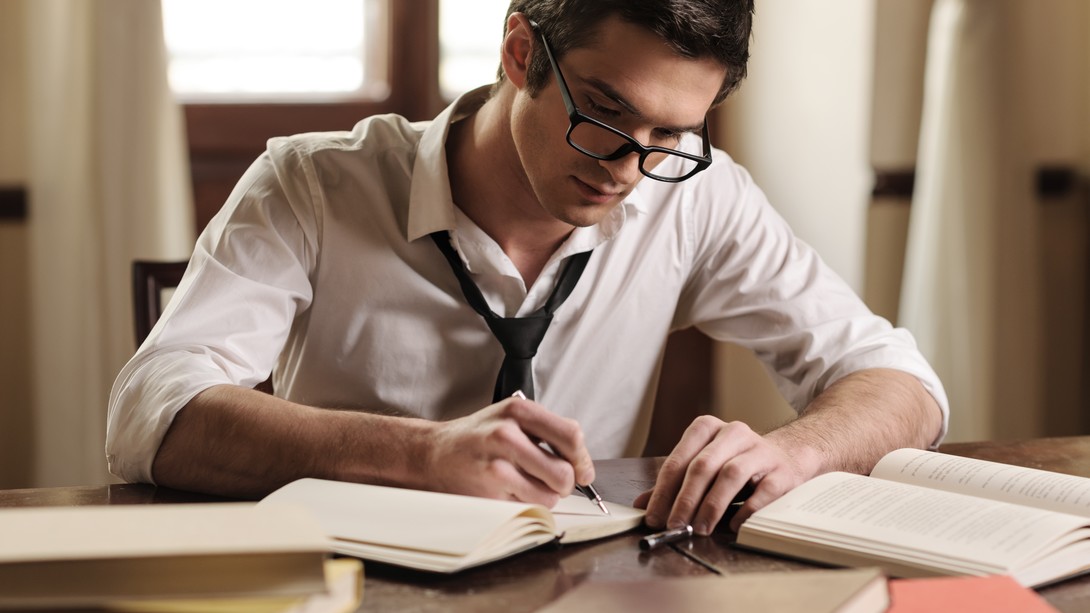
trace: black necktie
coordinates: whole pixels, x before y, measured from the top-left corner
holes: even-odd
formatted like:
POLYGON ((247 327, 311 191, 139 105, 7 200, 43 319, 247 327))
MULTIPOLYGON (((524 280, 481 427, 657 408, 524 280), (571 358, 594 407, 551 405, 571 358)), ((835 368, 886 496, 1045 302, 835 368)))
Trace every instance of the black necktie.
POLYGON ((575 287, 591 254, 591 250, 570 256, 552 293, 543 307, 525 317, 507 318, 501 317, 491 310, 482 294, 465 269, 462 260, 451 245, 449 233, 445 231, 431 233, 431 237, 445 256, 459 281, 465 299, 474 310, 482 316, 491 331, 504 349, 505 355, 494 389, 493 402, 497 402, 520 390, 530 399, 534 398, 531 362, 553 318, 553 314, 575 287))

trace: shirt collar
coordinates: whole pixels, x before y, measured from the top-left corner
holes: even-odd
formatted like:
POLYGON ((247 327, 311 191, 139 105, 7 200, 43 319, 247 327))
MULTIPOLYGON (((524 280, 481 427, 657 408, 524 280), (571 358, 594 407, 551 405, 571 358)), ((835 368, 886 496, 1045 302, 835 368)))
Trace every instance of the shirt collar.
POLYGON ((454 229, 456 225, 453 199, 449 179, 445 144, 451 124, 468 116, 480 108, 488 98, 489 85, 469 92, 458 98, 432 121, 425 129, 418 146, 411 182, 407 229, 407 240, 412 241, 437 231, 454 229))

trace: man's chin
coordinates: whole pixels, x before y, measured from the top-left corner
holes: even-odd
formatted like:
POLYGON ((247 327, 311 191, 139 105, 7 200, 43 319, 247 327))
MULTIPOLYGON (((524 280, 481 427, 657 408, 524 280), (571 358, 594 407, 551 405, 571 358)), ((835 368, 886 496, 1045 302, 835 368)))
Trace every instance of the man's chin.
POLYGON ((560 220, 570 225, 577 227, 589 227, 597 224, 603 220, 619 203, 616 202, 608 204, 584 204, 563 210, 560 215, 555 216, 560 220))

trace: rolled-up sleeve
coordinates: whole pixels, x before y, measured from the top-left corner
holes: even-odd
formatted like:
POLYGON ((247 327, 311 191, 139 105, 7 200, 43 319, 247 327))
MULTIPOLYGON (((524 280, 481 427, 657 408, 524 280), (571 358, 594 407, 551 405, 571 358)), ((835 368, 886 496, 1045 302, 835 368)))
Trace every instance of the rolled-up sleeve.
POLYGON ((935 399, 943 414, 943 428, 934 445, 945 435, 949 410, 946 394, 937 375, 920 352, 911 333, 872 313, 845 281, 832 271, 809 245, 797 238, 744 170, 736 166, 731 186, 704 184, 709 193, 694 193, 694 202, 720 202, 718 207, 693 207, 690 221, 692 274, 680 305, 681 325, 694 325, 715 339, 734 343, 751 349, 766 367, 781 394, 799 412, 834 381, 854 372, 872 368, 896 369, 914 375, 935 399), (723 202, 722 194, 732 194, 733 201, 723 202))
POLYGON ((295 154, 290 141, 274 138, 267 151, 246 172, 224 206, 200 236, 183 279, 156 326, 116 379, 110 394, 107 424, 106 453, 110 472, 128 482, 153 482, 151 467, 160 444, 176 414, 198 393, 217 384, 229 384, 252 387, 269 377, 297 315, 309 306, 312 296, 311 280, 320 230, 308 158, 295 154))

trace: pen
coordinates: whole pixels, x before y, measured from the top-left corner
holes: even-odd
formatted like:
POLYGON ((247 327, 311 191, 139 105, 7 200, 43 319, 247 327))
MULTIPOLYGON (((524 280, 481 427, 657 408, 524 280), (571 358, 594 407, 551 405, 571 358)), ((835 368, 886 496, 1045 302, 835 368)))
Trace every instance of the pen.
POLYGON ((655 549, 660 546, 689 538, 693 535, 693 529, 691 525, 686 525, 684 527, 665 531, 645 536, 640 541, 639 546, 641 550, 647 551, 655 549))
MULTIPOLYGON (((610 515, 609 511, 605 505, 601 497, 595 489, 592 484, 582 485, 576 484, 576 489, 587 498, 591 503, 596 505, 600 509, 603 514, 610 515)), ((560 457, 550 445, 546 442, 542 441, 539 445, 548 452, 555 456, 560 457)), ((516 390, 511 396, 523 399, 528 399, 521 390, 516 390)))

